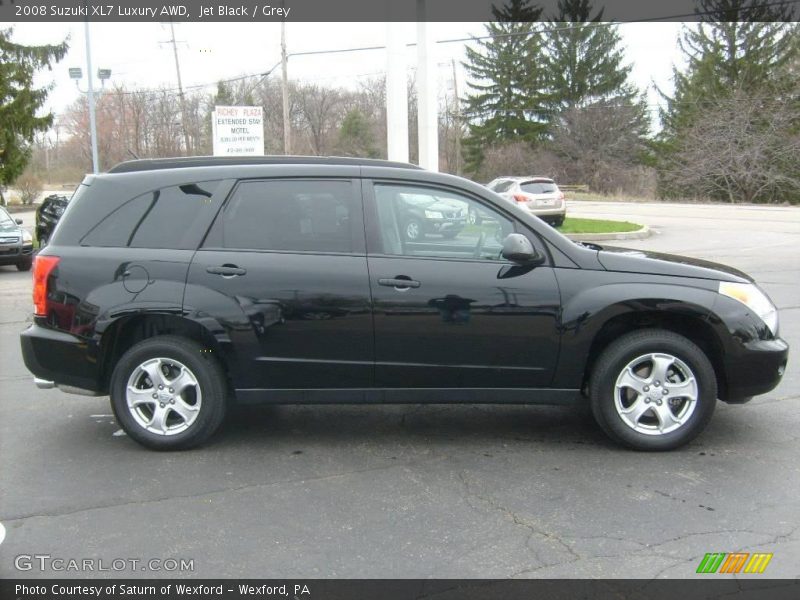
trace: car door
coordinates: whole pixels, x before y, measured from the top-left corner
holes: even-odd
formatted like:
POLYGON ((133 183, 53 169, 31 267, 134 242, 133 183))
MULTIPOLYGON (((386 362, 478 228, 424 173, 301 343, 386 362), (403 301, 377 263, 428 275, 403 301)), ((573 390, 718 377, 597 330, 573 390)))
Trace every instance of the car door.
MULTIPOLYGON (((560 300, 556 278, 549 263, 520 267, 500 257, 503 238, 510 233, 526 229, 510 215, 483 200, 452 188, 374 180, 364 184, 368 240, 368 261, 375 328, 375 387, 460 388, 484 388, 545 387, 550 383, 558 356, 559 338, 557 323, 560 300), (453 236, 429 232, 421 239, 408 239, 399 200, 410 195, 431 197, 431 205, 460 205, 464 215, 475 212, 483 216, 479 224, 467 223, 453 236)), ((545 251, 542 243, 531 231, 524 231, 541 253, 545 251)), ((435 221, 440 215, 428 214, 435 221)))
POLYGON ((360 185, 359 179, 275 179, 239 181, 192 261, 183 309, 215 331, 218 339, 228 340, 234 352, 233 378, 238 389, 364 388, 373 384, 373 336, 360 185))

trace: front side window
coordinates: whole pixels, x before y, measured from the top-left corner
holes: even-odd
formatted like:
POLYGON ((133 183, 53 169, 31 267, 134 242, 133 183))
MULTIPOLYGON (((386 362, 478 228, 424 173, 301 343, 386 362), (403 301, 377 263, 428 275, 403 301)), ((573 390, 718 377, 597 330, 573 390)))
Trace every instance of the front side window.
POLYGON ((205 219, 210 219, 209 211, 215 210, 210 200, 219 183, 218 181, 211 181, 168 187, 148 192, 132 199, 111 213, 94 227, 82 240, 82 245, 105 247, 124 247, 170 249, 189 249, 189 240, 197 223, 205 219))
POLYGON ((250 181, 240 183, 226 205, 222 214, 221 241, 223 247, 233 249, 269 250, 273 251, 350 253, 354 251, 353 219, 361 209, 353 192, 353 185, 350 181, 322 180, 318 181, 300 180, 275 180, 271 181, 250 181))
POLYGON ((492 189, 497 193, 503 193, 511 189, 515 182, 512 180, 504 180, 497 183, 492 189))
POLYGON ((408 256, 486 260, 501 260, 502 240, 514 230, 513 222, 495 210, 473 199, 451 191, 432 188, 389 184, 376 184, 374 188, 379 234, 384 254, 408 256))

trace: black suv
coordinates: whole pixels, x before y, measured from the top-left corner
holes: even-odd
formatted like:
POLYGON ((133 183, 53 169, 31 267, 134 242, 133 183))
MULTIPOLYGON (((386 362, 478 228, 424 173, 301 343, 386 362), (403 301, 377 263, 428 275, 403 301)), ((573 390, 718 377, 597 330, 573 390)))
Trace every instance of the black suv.
POLYGON ((265 157, 250 159, 195 158, 124 162, 106 174, 86 176, 34 267, 34 323, 20 335, 24 360, 41 387, 110 397, 115 416, 131 438, 153 449, 187 448, 206 440, 221 424, 229 402, 318 403, 322 402, 587 403, 607 435, 630 447, 647 450, 673 449, 697 436, 710 419, 717 399, 736 404, 775 388, 784 373, 789 346, 779 337, 776 307, 746 274, 720 265, 691 259, 573 243, 538 219, 476 183, 403 164, 359 159, 265 157), (411 243, 403 233, 404 201, 410 197, 460 203, 464 210, 490 216, 459 230, 451 240, 442 235, 411 243))
POLYGON ((45 198, 36 210, 36 235, 41 247, 44 247, 48 242, 53 230, 63 214, 69 202, 69 197, 61 194, 52 194, 45 198))

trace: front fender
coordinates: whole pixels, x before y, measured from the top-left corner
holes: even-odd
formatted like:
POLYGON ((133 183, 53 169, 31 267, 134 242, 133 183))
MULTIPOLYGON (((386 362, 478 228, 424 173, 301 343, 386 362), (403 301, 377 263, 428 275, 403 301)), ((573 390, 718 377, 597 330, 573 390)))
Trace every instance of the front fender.
POLYGON ((561 350, 552 387, 579 388, 582 384, 592 345, 598 334, 608 322, 625 314, 660 317, 673 316, 700 320, 712 327, 719 336, 721 332, 719 319, 714 319, 713 308, 717 295, 715 282, 707 280, 687 280, 683 278, 652 276, 594 271, 564 270, 557 273, 562 294, 562 310, 560 322, 561 350))

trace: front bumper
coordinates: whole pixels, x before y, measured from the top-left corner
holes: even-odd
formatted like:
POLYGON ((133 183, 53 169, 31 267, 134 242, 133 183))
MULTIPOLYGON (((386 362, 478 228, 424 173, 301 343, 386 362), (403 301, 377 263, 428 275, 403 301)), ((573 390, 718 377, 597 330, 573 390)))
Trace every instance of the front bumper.
POLYGON ((33 248, 32 244, 27 245, 17 244, 15 245, 0 245, 0 265, 12 265, 32 260, 33 252, 33 248))
POLYGON ((726 388, 722 400, 731 403, 741 403, 747 401, 753 396, 766 393, 774 389, 780 382, 786 369, 789 347, 787 343, 779 337, 771 340, 754 340, 741 345, 738 352, 725 356, 726 388))
POLYGON ((68 392, 90 395, 102 395, 105 391, 102 385, 97 360, 89 351, 87 341, 68 333, 48 328, 34 322, 20 334, 21 351, 25 365, 34 376, 34 380, 38 387, 45 389, 56 387, 68 392))
POLYGON ((425 232, 434 234, 439 233, 456 233, 462 230, 466 224, 466 218, 458 218, 456 219, 425 219, 425 232))

